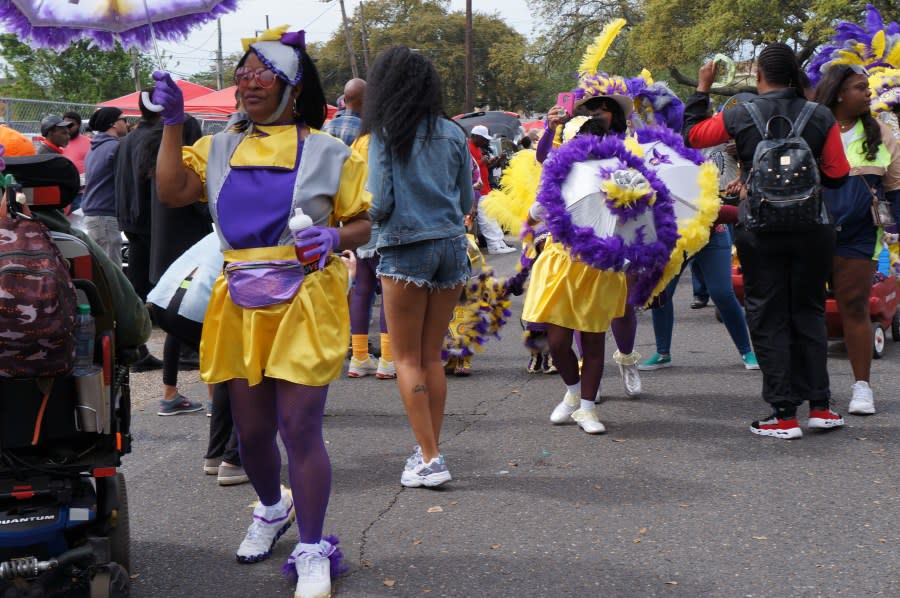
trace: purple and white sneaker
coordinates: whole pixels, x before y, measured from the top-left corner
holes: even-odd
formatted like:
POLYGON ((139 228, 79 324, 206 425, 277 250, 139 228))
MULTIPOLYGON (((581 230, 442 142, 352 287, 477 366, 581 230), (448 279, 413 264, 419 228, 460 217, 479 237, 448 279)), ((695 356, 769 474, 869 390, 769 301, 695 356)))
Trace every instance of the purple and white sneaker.
POLYGON ((294 505, 290 491, 283 488, 281 499, 278 504, 268 507, 263 506, 261 502, 256 505, 253 514, 253 521, 249 527, 246 535, 239 547, 236 554, 237 561, 241 563, 253 563, 261 561, 269 557, 276 542, 290 527, 295 518, 294 505))

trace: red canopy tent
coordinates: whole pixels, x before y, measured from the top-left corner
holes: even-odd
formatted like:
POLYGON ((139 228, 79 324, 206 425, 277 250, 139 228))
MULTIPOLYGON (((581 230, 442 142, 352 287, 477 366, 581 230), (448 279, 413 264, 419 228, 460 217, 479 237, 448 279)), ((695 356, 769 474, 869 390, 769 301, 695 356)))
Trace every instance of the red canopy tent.
MULTIPOLYGON (((140 92, 135 92, 98 104, 98 107, 115 107, 121 109, 126 116, 139 116, 140 112, 138 107, 140 92)), ((207 95, 215 91, 205 86, 189 82, 185 80, 177 80, 176 85, 181 89, 186 101, 188 101, 199 96, 207 95)))
MULTIPOLYGON (((235 96, 236 86, 231 86, 224 89, 189 99, 186 96, 185 107, 185 111, 193 115, 198 116, 202 115, 214 118, 219 117, 226 118, 232 114, 235 110, 235 96)), ((328 117, 326 118, 331 119, 337 110, 335 106, 328 105, 328 117)))

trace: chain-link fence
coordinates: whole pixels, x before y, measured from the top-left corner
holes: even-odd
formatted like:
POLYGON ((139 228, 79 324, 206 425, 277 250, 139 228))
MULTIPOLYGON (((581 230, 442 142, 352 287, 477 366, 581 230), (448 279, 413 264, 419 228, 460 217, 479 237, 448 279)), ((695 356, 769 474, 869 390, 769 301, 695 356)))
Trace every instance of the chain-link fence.
MULTIPOLYGON (((79 113, 83 119, 82 129, 87 132, 87 122, 91 114, 97 109, 98 105, 68 102, 61 102, 0 97, 0 118, 4 119, 10 127, 30 137, 40 136, 40 121, 49 114, 55 114, 61 116, 66 112, 71 111, 79 113)), ((224 129, 227 120, 219 118, 208 118, 201 115, 197 117, 201 125, 201 129, 204 135, 214 134, 224 129)), ((139 117, 128 116, 129 122, 137 120, 139 117)))
POLYGON ((82 115, 85 122, 96 109, 96 105, 68 102, 58 102, 0 97, 0 115, 8 123, 10 127, 28 136, 40 135, 40 121, 49 114, 61 115, 69 111, 75 111, 82 115))

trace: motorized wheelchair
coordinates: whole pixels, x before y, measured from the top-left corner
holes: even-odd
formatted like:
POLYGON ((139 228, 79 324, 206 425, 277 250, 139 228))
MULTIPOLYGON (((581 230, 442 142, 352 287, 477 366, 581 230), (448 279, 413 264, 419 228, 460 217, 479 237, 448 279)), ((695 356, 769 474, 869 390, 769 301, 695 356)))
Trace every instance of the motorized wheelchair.
MULTIPOLYGON (((90 385, 72 375, 28 379, 0 377, 0 596, 55 596, 116 597, 128 595, 129 541, 128 501, 124 475, 116 470, 131 448, 129 372, 126 363, 134 360, 116 346, 114 309, 107 280, 86 243, 74 235, 52 232, 52 239, 67 262, 80 303, 89 303, 96 327, 94 363, 101 369, 90 385)), ((24 198, 32 213, 65 208, 78 192, 79 176, 73 164, 61 155, 6 158, 6 172, 16 179, 5 192, 11 206, 15 197, 24 198)), ((19 218, 29 217, 16 209, 19 218)), ((0 373, 3 367, 0 349, 0 373)))

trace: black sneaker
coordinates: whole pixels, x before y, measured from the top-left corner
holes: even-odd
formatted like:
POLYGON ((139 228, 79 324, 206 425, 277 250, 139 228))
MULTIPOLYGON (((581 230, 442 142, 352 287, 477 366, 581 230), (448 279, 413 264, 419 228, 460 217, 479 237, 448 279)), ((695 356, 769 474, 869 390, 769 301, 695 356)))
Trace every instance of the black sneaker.
POLYGON ((543 373, 550 375, 557 374, 558 372, 553 360, 552 356, 549 352, 544 354, 544 362, 542 368, 543 373))
POLYGON ((709 297, 705 298, 694 296, 694 297, 690 305, 691 309, 698 309, 703 308, 707 306, 709 301, 709 297))
POLYGON ((535 374, 542 373, 542 363, 543 361, 541 353, 531 353, 528 363, 527 368, 526 367, 528 373, 535 374))

